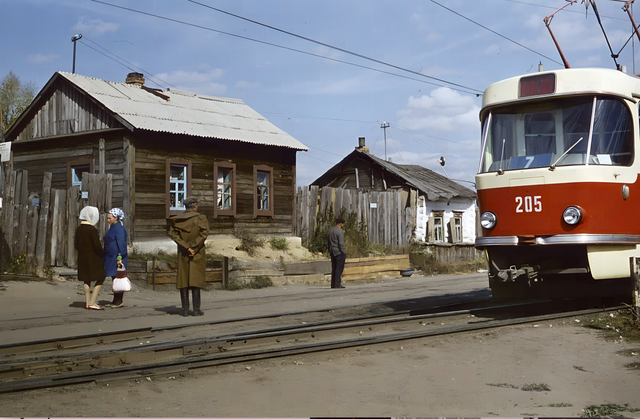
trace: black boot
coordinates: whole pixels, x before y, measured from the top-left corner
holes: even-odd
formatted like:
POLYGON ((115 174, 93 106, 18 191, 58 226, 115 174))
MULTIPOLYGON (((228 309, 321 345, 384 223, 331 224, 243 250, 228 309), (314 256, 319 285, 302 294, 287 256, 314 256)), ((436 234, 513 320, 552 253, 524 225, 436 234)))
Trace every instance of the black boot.
POLYGON ((200 310, 201 304, 201 299, 200 288, 194 287, 193 286, 192 291, 193 307, 194 309, 192 313, 193 316, 200 316, 204 315, 204 312, 200 310))
POLYGON ((189 306, 189 299, 188 288, 180 288, 179 291, 180 291, 180 295, 182 307, 180 314, 181 316, 186 317, 190 315, 189 306))

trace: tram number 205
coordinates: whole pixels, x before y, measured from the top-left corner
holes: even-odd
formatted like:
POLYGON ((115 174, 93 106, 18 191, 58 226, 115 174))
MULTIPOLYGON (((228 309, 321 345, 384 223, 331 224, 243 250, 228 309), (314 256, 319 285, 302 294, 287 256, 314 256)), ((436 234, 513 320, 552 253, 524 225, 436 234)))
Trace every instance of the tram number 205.
POLYGON ((527 212, 527 213, 534 212, 542 212, 542 207, 541 196, 526 196, 522 197, 520 196, 515 197, 516 207, 516 213, 520 213, 527 212))

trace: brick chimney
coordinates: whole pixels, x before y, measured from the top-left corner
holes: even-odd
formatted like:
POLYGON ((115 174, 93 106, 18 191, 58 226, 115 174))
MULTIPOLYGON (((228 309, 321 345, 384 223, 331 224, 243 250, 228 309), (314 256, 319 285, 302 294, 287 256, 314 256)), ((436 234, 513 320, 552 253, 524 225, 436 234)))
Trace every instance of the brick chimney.
POLYGON ((126 80, 126 84, 129 84, 139 86, 143 86, 145 82, 145 80, 142 73, 132 72, 127 75, 126 80))
POLYGON ((359 145, 360 146, 356 147, 356 150, 362 151, 368 154, 369 154, 369 147, 365 146, 365 137, 359 137, 358 142, 359 140, 359 145))

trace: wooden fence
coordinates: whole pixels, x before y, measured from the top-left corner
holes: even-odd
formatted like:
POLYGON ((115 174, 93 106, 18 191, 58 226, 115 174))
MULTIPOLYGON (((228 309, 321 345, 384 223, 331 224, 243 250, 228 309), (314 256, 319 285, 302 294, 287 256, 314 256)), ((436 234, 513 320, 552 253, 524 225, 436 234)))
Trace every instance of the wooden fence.
POLYGON ((415 227, 414 211, 411 207, 406 205, 408 194, 402 191, 380 192, 367 192, 360 190, 312 186, 298 188, 297 195, 297 208, 296 235, 305 240, 310 240, 313 236, 318 220, 325 215, 328 208, 332 205, 334 214, 339 214, 343 206, 347 213, 356 213, 358 222, 365 222, 367 227, 369 242, 396 247, 409 244, 415 227))
POLYGON ((40 270, 56 266, 67 266, 74 269, 77 265, 77 259, 74 243, 80 210, 87 205, 97 207, 100 213, 100 220, 96 225, 101 239, 109 227, 105 213, 111 209, 112 192, 112 174, 83 174, 82 187, 74 186, 67 190, 51 189, 51 173, 44 173, 41 193, 27 191, 28 170, 11 171, 11 165, 3 164, 2 179, 2 210, 0 244, 1 255, 0 260, 4 263, 25 253, 27 266, 31 270, 40 270), (86 197, 82 198, 81 189, 86 197))

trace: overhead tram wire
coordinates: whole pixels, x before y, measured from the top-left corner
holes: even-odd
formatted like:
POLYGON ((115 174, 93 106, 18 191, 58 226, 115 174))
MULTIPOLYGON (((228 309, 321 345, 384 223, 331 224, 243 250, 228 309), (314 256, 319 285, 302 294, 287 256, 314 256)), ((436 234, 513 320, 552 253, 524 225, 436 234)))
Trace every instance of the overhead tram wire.
MULTIPOLYGON (((348 62, 341 60, 280 45, 219 30, 175 19, 117 5, 98 0, 90 0, 93 2, 120 9, 176 23, 230 36, 279 48, 340 63, 373 71, 407 79, 431 85, 448 88, 455 91, 459 91, 470 95, 481 96, 483 93, 479 90, 462 86, 462 90, 448 86, 456 84, 442 80, 441 82, 449 85, 439 84, 402 75, 357 64, 348 62)), ((417 74, 430 79, 439 80, 432 77, 398 67, 399 69, 417 74)))
POLYGON ((509 41, 538 55, 560 65, 564 67, 564 64, 544 55, 509 38, 475 21, 439 3, 434 0, 430 0, 435 4, 463 18, 501 37, 509 41))
POLYGON ((403 71, 414 74, 454 86, 482 93, 482 91, 472 88, 427 75, 376 59, 325 43, 272 26, 231 13, 193 0, 186 0, 192 3, 244 20, 291 36, 292 36, 332 49, 370 61, 397 69, 403 71))
MULTIPOLYGON (((117 55, 98 44, 85 36, 82 37, 85 39, 112 55, 118 59, 136 68, 137 70, 142 71, 146 78, 155 84, 160 87, 166 87, 167 85, 173 87, 177 89, 178 88, 159 78, 147 71, 129 62, 123 58, 117 55), (156 79, 164 83, 164 86, 156 81, 156 79)), ((95 49, 81 41, 84 45, 105 56, 117 62, 132 71, 137 71, 132 68, 121 63, 115 59, 95 49)))

